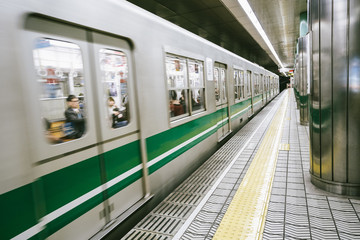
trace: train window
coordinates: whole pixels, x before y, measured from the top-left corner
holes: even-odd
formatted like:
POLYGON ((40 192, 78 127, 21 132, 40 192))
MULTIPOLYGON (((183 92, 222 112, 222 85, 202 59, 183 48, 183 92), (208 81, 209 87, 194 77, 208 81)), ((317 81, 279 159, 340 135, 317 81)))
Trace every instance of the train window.
POLYGON ((86 127, 86 107, 84 99, 86 95, 85 90, 83 72, 83 63, 81 50, 79 46, 73 43, 54 39, 38 38, 35 43, 33 51, 33 56, 37 82, 41 90, 39 98, 43 124, 45 129, 45 135, 47 139, 51 144, 55 144, 80 138, 84 135, 86 127))
POLYGON ((192 112, 203 111, 205 110, 205 87, 203 73, 203 63, 199 61, 192 60, 188 60, 188 67, 191 95, 191 103, 192 109, 191 107, 192 112))
POLYGON ((226 78, 226 66, 222 64, 218 63, 215 63, 214 72, 215 95, 216 105, 217 106, 227 103, 227 97, 226 78))
POLYGON ((185 116, 189 115, 188 108, 188 98, 189 100, 188 93, 189 87, 188 83, 187 72, 186 59, 184 58, 172 56, 166 56, 166 69, 170 103, 169 105, 171 118, 177 119, 179 115, 180 116, 185 116))
POLYGON ((252 93, 251 92, 251 72, 249 71, 247 71, 247 97, 251 97, 252 93))
POLYGON ((167 82, 170 102, 169 105, 170 116, 171 120, 176 120, 180 118, 185 117, 197 112, 205 111, 205 94, 204 71, 204 67, 203 62, 196 60, 168 54, 166 57, 166 66, 167 82))
POLYGON ((241 100, 240 99, 244 98, 244 72, 241 70, 236 70, 235 68, 234 73, 234 95, 235 99, 241 100))
POLYGON ((254 74, 254 94, 257 95, 258 95, 260 91, 259 90, 260 87, 259 76, 258 74, 254 74))
POLYGON ((106 109, 106 118, 108 122, 109 127, 114 129, 126 126, 129 122, 130 118, 129 114, 128 89, 128 61, 126 56, 124 52, 115 50, 105 49, 100 49, 99 55, 100 59, 101 80, 104 86, 104 101, 106 109))
POLYGON ((240 71, 239 73, 240 87, 240 91, 241 95, 240 96, 241 98, 245 98, 245 93, 244 78, 244 71, 240 71))
POLYGON ((256 93, 256 84, 257 86, 256 81, 257 79, 255 73, 252 80, 252 85, 254 93, 255 95, 256 93))
POLYGON ((219 68, 215 67, 214 70, 214 74, 215 90, 215 98, 217 105, 220 104, 220 89, 219 91, 220 87, 219 74, 219 68))
POLYGON ((240 98, 240 94, 239 89, 240 91, 239 83, 238 70, 234 70, 234 98, 235 100, 240 98))
POLYGON ((227 102, 226 85, 226 73, 224 68, 220 68, 220 73, 221 73, 220 75, 221 79, 220 77, 221 83, 221 94, 220 94, 222 99, 222 103, 223 103, 227 102))

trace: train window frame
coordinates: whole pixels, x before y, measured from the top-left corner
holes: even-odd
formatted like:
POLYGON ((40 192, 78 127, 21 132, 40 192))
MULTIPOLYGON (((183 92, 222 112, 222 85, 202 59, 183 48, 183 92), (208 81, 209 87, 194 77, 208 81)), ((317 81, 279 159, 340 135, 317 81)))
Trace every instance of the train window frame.
POLYGON ((235 72, 237 72, 238 81, 236 82, 234 79, 234 92, 236 87, 237 93, 238 91, 237 97, 238 95, 237 99, 235 96, 235 92, 234 95, 235 103, 237 103, 241 101, 245 98, 245 94, 244 75, 244 69, 237 67, 235 67, 233 68, 234 74, 235 77, 235 72))
MULTIPOLYGON (((98 117, 100 125, 99 128, 101 131, 101 137, 103 141, 110 141, 123 138, 137 132, 139 128, 137 119, 138 117, 137 107, 138 107, 136 96, 135 87, 136 86, 134 73, 133 58, 131 43, 128 39, 123 38, 119 36, 111 35, 101 32, 93 31, 91 32, 92 40, 92 47, 94 62, 94 77, 95 89, 94 91, 97 97, 96 101, 98 106, 98 117), (129 120, 126 125, 115 129, 110 127, 108 113, 108 100, 107 89, 104 84, 102 76, 103 76, 101 68, 101 59, 100 50, 103 49, 123 53, 127 60, 127 95, 129 103, 126 110, 129 115, 129 120)), ((121 77, 116 80, 121 81, 121 77)))
POLYGON ((253 74, 254 84, 253 83, 254 89, 254 96, 256 96, 260 94, 260 79, 259 81, 260 76, 258 72, 254 72, 253 74))
MULTIPOLYGON (((60 144, 49 144, 47 139, 44 135, 44 122, 42 118, 42 110, 39 103, 39 98, 41 91, 38 85, 33 83, 38 76, 34 68, 35 66, 33 54, 33 49, 35 48, 37 39, 53 39, 65 42, 74 43, 80 47, 82 55, 83 73, 85 84, 85 94, 90 97, 93 93, 90 66, 89 42, 86 29, 75 26, 71 24, 37 15, 28 15, 25 20, 24 31, 24 37, 22 55, 24 77, 23 77, 24 97, 26 100, 24 103, 25 113, 28 117, 27 121, 30 127, 27 128, 29 138, 31 138, 29 147, 33 149, 31 156, 32 161, 37 164, 38 163, 46 162, 61 158, 67 153, 75 154, 88 146, 93 146, 96 142, 95 117, 93 101, 85 96, 86 112, 86 133, 82 137, 72 141, 68 141, 60 144)), ((83 160, 80 158, 75 160, 76 162, 83 160)))
POLYGON ((170 124, 172 124, 181 120, 206 112, 207 109, 206 98, 205 64, 204 60, 189 57, 169 52, 165 52, 165 66, 166 86, 168 98, 168 108, 170 124), (193 98, 193 94, 199 90, 198 95, 201 102, 200 108, 195 110, 194 108, 197 102, 193 98), (192 78, 192 73, 199 73, 200 84, 196 85, 192 78), (175 108, 180 109, 180 106, 183 111, 175 115, 175 108), (180 74, 174 74, 174 66, 176 71, 179 71, 180 74), (179 79, 181 75, 182 79, 179 79), (182 82, 182 84, 178 83, 182 82))
POLYGON ((253 84, 251 84, 253 79, 252 78, 252 71, 250 70, 246 70, 246 91, 247 89, 246 94, 246 99, 252 98, 252 93, 253 87, 251 85, 253 84))
POLYGON ((215 105, 218 110, 229 103, 229 95, 228 97, 229 91, 228 87, 229 83, 226 81, 229 81, 227 76, 228 72, 228 67, 226 64, 219 62, 215 61, 213 70, 214 74, 214 87, 215 105))
POLYGON ((104 117, 108 118, 108 125, 111 130, 118 130, 118 128, 122 128, 127 126, 131 121, 131 116, 129 112, 129 103, 128 78, 129 73, 128 64, 128 57, 124 51, 108 48, 100 48, 98 53, 100 58, 99 60, 100 62, 101 81, 103 86, 103 96, 106 100, 105 105, 107 115, 104 117), (105 66, 109 63, 117 65, 118 66, 105 66), (117 55, 116 59, 108 59, 111 54, 111 58, 117 55), (109 108, 110 102, 114 104, 109 108), (121 61, 116 63, 111 61, 121 61), (117 59, 121 58, 121 60, 117 59), (112 116, 108 115, 111 114, 112 116))
POLYGON ((191 116, 196 114, 202 112, 206 111, 206 97, 205 74, 205 62, 203 61, 198 60, 190 58, 187 58, 188 76, 190 90, 191 104, 189 104, 190 112, 191 116), (193 63, 194 66, 190 67, 193 63))
POLYGON ((238 77, 239 71, 236 69, 234 69, 233 72, 233 80, 234 92, 233 97, 234 95, 235 102, 239 100, 239 94, 240 96, 239 89, 239 75, 238 77))
POLYGON ((80 46, 72 42, 49 38, 45 38, 41 37, 36 39, 35 47, 33 50, 33 60, 37 78, 36 80, 41 90, 39 98, 41 115, 44 122, 45 132, 45 138, 49 144, 58 144, 82 138, 86 135, 86 123, 85 119, 86 113, 86 104, 84 104, 84 99, 86 95, 86 88, 83 74, 84 68, 82 53, 80 46), (81 88, 81 90, 76 91, 77 88, 81 88), (73 99, 67 98, 71 95, 73 99), (77 57, 72 55, 78 55, 77 57))

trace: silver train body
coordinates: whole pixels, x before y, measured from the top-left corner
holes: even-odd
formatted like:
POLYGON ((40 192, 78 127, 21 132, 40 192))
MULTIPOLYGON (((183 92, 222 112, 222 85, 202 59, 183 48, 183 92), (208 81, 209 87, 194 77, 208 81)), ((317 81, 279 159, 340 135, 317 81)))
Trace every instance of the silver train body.
POLYGON ((85 1, 1 0, 0 28, 1 108, 2 116, 1 127, 0 202, 1 214, 0 239, 48 238, 53 239, 88 239, 149 195, 160 196, 174 187, 201 164, 231 133, 239 129, 252 116, 279 93, 279 83, 278 76, 230 52, 137 7, 125 1, 85 1), (78 104, 77 100, 81 101, 80 106, 71 108, 81 112, 85 131, 80 137, 68 138, 65 130, 68 119, 63 112, 73 103, 78 104), (114 127, 108 114, 110 96, 125 117, 119 126, 114 127), (77 96, 70 103, 66 100, 69 94, 77 96))

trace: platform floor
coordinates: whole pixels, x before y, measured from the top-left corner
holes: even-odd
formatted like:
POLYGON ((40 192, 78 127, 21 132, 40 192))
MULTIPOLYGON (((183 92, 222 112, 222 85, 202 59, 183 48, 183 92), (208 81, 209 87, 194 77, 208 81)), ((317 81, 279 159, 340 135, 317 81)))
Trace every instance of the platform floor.
POLYGON ((203 239, 336 239, 360 239, 360 198, 349 197, 332 194, 318 189, 310 182, 309 167, 309 134, 308 127, 300 125, 294 94, 292 88, 284 91, 278 96, 225 144, 157 207, 136 225, 123 239, 154 239, 158 240, 169 239, 186 239, 190 240, 203 239), (268 176, 272 181, 265 180, 259 197, 249 203, 242 203, 241 197, 249 194, 243 188, 247 183, 256 181, 263 175, 268 176), (257 161, 274 161, 274 169, 265 174, 261 173, 261 163, 255 166, 257 161), (268 146, 264 145, 266 141, 273 142, 272 147, 276 148, 275 158, 271 159, 268 146), (277 140, 268 136, 280 134, 277 140), (248 171, 260 173, 260 177, 255 174, 251 175, 248 171), (286 107, 283 113, 278 109, 286 107), (278 118, 281 113, 281 122, 278 118), (277 129, 273 126, 282 126, 277 129))

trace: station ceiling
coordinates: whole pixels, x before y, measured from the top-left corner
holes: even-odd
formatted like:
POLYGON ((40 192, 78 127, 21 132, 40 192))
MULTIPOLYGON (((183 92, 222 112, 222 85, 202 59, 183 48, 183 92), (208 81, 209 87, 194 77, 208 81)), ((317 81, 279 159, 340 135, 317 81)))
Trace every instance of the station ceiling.
MULTIPOLYGON (((128 1, 163 18, 208 40, 232 52, 260 65, 277 74, 280 66, 251 22, 237 0, 129 0, 128 1)), ((296 49, 296 41, 299 36, 300 16, 301 12, 306 12, 307 6, 306 0, 247 0, 258 19, 283 64, 284 68, 293 68, 296 49)))

